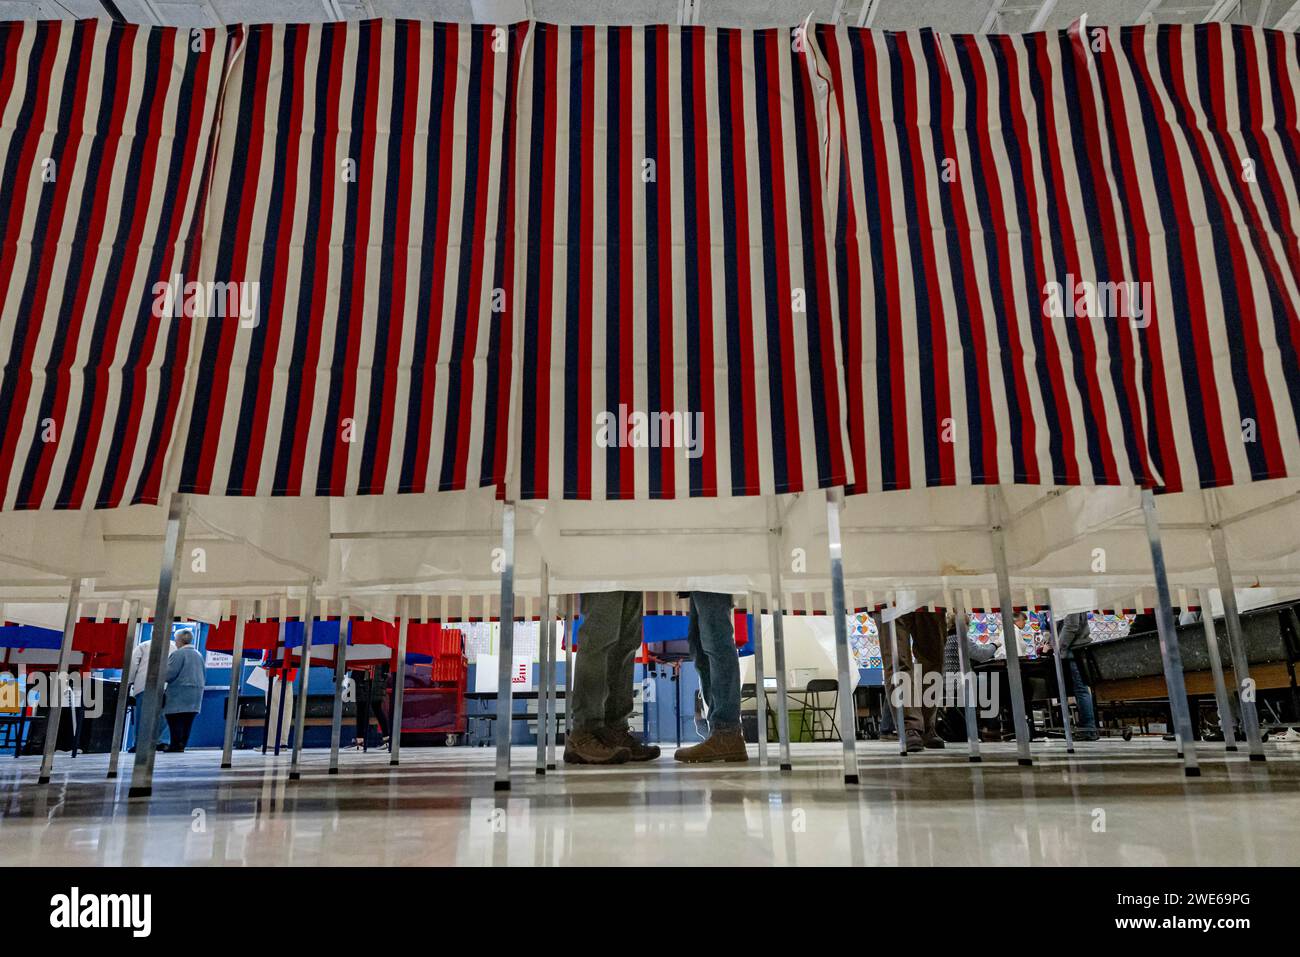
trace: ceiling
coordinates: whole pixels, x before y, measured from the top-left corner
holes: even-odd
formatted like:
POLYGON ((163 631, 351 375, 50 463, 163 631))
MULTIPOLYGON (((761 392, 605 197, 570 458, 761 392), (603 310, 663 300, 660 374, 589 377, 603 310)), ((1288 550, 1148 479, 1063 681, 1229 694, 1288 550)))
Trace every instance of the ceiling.
POLYGON ((282 21, 297 22, 388 17, 451 21, 508 22, 530 18, 557 23, 678 23, 683 4, 696 6, 694 22, 711 25, 755 27, 796 24, 812 12, 816 21, 829 22, 837 16, 848 25, 862 22, 883 29, 906 29, 927 26, 945 32, 1017 32, 1064 27, 1085 12, 1092 24, 1130 24, 1145 20, 1182 23, 1216 20, 1294 30, 1300 27, 1300 0, 637 0, 628 3, 617 0, 0 0, 0 20, 121 16, 128 21, 186 26, 213 26, 221 23, 282 21))

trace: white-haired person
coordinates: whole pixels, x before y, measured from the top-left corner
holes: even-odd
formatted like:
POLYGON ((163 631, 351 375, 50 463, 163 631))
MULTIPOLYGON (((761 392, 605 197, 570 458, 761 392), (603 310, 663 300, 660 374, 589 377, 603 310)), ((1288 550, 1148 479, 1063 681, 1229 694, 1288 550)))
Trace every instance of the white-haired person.
POLYGON ((204 657, 193 645, 193 633, 184 629, 175 635, 176 650, 169 657, 167 664, 163 711, 170 733, 170 743, 164 749, 169 753, 184 753, 193 723, 201 709, 205 680, 204 657))

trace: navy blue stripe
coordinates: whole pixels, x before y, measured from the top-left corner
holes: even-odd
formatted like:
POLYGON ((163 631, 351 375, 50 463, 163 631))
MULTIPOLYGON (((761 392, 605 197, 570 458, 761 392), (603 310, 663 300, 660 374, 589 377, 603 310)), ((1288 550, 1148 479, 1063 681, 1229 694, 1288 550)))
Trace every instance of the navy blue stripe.
MULTIPOLYGON (((651 414, 664 409, 659 373, 665 358, 660 353, 661 308, 659 289, 659 277, 664 265, 660 260, 659 181, 659 166, 666 159, 658 153, 659 124, 667 122, 667 116, 659 116, 660 106, 657 97, 657 80, 660 67, 656 39, 663 27, 647 26, 644 31, 645 145, 646 158, 653 164, 654 175, 645 186, 646 298, 647 412, 651 414)), ((649 472, 649 498, 663 498, 662 460, 658 450, 652 449, 648 456, 649 472)), ((671 263, 671 241, 668 246, 671 263)), ((671 323, 671 313, 666 320, 671 323)))
POLYGON ((542 200, 550 185, 543 178, 546 130, 545 104, 547 87, 546 76, 548 51, 546 37, 554 28, 540 23, 533 41, 534 70, 532 88, 532 114, 530 159, 530 182, 534 185, 528 194, 528 239, 525 275, 521 278, 526 283, 522 367, 522 423, 519 438, 521 449, 520 461, 521 495, 525 498, 535 497, 538 488, 536 470, 537 438, 535 425, 550 409, 540 409, 537 400, 538 383, 550 371, 539 368, 539 326, 537 320, 541 295, 540 280, 540 254, 544 242, 554 241, 542 235, 542 200))
MULTIPOLYGON (((697 130, 695 120, 696 97, 705 94, 703 90, 697 91, 695 85, 697 57, 693 42, 694 31, 682 30, 680 34, 682 87, 681 92, 682 135, 684 147, 681 177, 683 196, 683 234, 686 250, 699 249, 699 229, 697 207, 700 185, 697 181, 696 160, 693 151, 703 148, 700 142, 702 131, 697 130)), ((702 412, 700 350, 699 346, 701 302, 700 279, 700 257, 687 255, 685 266, 686 381, 688 409, 691 413, 702 412)), ((703 457, 688 459, 690 495, 696 495, 703 487, 703 457)), ((729 171, 723 170, 724 199, 727 192, 729 171)), ((732 209, 733 242, 730 248, 734 248, 734 209, 732 209)), ((721 61, 723 44, 718 40, 719 56, 721 61)), ((724 138, 727 123, 721 125, 724 138)), ((734 274, 734 260, 731 265, 734 274)))
POLYGON ((566 289, 564 382, 566 394, 571 400, 565 402, 563 448, 564 465, 563 492, 564 498, 577 498, 579 491, 579 443, 585 440, 585 423, 580 423, 577 398, 579 376, 590 376, 590 370, 579 367, 581 337, 581 272, 583 251, 581 233, 582 197, 585 186, 582 173, 583 72, 594 67, 585 63, 586 45, 584 27, 573 26, 569 28, 570 46, 568 173, 567 247, 570 253, 566 261, 566 289))
MULTIPOLYGON (((620 304, 621 278, 619 264, 621 243, 620 195, 624 178, 632 173, 623 166, 632 158, 619 156, 619 135, 623 125, 631 120, 622 116, 620 110, 620 72, 622 56, 619 46, 620 28, 610 27, 608 33, 607 112, 607 131, 606 153, 608 174, 606 196, 608 251, 606 266, 606 331, 605 380, 606 408, 617 417, 619 410, 619 373, 622 344, 620 340, 620 304)), ((606 451, 606 499, 620 498, 620 467, 618 442, 613 442, 606 451)))

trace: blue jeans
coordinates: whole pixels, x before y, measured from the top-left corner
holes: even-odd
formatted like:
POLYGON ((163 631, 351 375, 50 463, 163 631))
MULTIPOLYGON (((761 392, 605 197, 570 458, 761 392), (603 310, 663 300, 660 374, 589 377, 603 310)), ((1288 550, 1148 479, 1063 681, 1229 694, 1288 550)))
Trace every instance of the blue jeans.
POLYGON ((691 591, 688 646, 699 677, 701 690, 708 709, 710 732, 738 732, 740 728, 740 674, 738 652, 735 643, 731 595, 691 591))
POLYGON ((1088 685, 1084 682, 1081 670, 1076 659, 1069 657, 1064 660, 1067 671, 1067 675, 1078 709, 1080 727, 1086 729, 1096 729, 1096 722, 1093 695, 1088 685))

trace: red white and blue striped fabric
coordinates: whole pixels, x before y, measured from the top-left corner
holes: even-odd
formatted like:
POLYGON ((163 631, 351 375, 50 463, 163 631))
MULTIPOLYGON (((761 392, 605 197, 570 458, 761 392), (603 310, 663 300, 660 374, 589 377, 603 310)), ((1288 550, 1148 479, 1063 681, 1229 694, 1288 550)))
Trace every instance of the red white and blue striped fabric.
POLYGON ((204 319, 192 374, 192 405, 180 472, 180 490, 227 495, 343 495, 459 489, 501 483, 507 459, 514 309, 513 116, 521 48, 528 28, 377 21, 242 27, 222 109, 221 137, 205 228, 204 275, 218 282, 254 283, 261 313, 255 325, 228 318, 204 319))
POLYGON ((980 37, 820 28, 817 47, 834 92, 828 191, 837 200, 835 241, 856 491, 962 484, 1147 484, 1170 490, 1295 475, 1300 467, 1297 340, 1297 205, 1296 36, 1217 24, 980 37), (1108 300, 1091 292, 1127 282, 1129 293, 1108 300))
POLYGON ((821 98, 797 32, 702 28, 558 26, 539 24, 531 41, 521 89, 519 213, 527 266, 518 274, 524 319, 519 390, 519 454, 514 492, 520 498, 618 499, 756 495, 841 485, 848 479, 838 340, 819 145, 821 98), (675 413, 689 438, 660 425, 675 413), (699 439, 696 455, 688 454, 686 438, 699 439))
POLYGON ((88 21, 0 22, 0 509, 105 507, 158 500, 186 367, 188 325, 154 318, 154 285, 176 272, 192 271, 198 251, 193 243, 226 53, 226 34, 88 21))
POLYGON ((1148 353, 1148 441, 1155 469, 1170 490, 1227 485, 1300 474, 1300 78, 1300 38, 1297 34, 1215 23, 1190 27, 1150 26, 1087 30, 1073 39, 1090 62, 1093 89, 1084 94, 1106 118, 1095 145, 1112 192, 1120 234, 1115 240, 1130 272, 1151 284, 1154 294, 1151 325, 1144 331, 1148 353))

